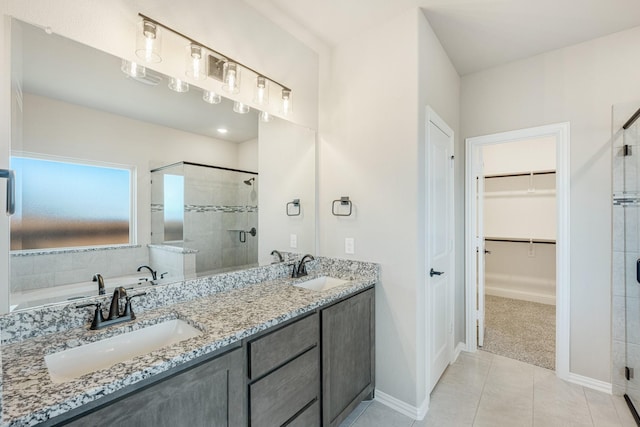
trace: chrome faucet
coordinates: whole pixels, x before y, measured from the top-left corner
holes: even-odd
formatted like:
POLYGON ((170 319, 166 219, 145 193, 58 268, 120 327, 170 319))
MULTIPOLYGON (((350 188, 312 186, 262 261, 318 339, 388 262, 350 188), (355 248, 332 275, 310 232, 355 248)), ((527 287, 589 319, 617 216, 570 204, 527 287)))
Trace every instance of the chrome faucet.
POLYGON ((277 250, 273 250, 271 253, 272 256, 275 255, 278 257, 280 263, 284 261, 283 255, 277 250))
POLYGON ((131 305, 131 299, 140 296, 147 294, 144 292, 130 296, 127 295, 125 288, 121 287, 117 287, 114 291, 110 305, 108 317, 105 318, 102 308, 102 302, 84 304, 76 306, 76 308, 81 308, 91 306, 95 306, 96 307, 90 329, 95 330, 104 328, 116 324, 132 320, 136 318, 131 305), (126 298, 125 306, 123 311, 120 310, 120 301, 122 298, 126 298))
POLYGON ((146 265, 142 265, 137 268, 138 273, 139 272, 143 269, 147 269, 151 274, 152 276, 152 280, 157 280, 157 271, 154 271, 150 266, 146 265))
POLYGON ((97 273, 93 276, 92 280, 93 282, 97 282, 98 284, 98 289, 99 295, 103 295, 105 294, 105 290, 104 279, 102 275, 97 273))
POLYGON ((307 275, 308 274, 306 270, 306 263, 307 261, 311 261, 315 259, 312 255, 306 253, 300 261, 297 268, 296 267, 294 263, 293 267, 292 278, 302 277, 307 275))

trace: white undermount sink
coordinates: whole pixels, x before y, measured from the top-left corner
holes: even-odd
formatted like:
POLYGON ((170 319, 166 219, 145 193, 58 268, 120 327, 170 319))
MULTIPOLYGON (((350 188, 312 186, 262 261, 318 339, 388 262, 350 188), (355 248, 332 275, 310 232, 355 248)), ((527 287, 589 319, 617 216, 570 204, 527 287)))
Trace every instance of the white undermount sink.
POLYGON ((317 291, 324 291, 344 284, 349 281, 345 280, 327 276, 321 276, 303 282, 295 283, 294 286, 312 290, 317 291))
POLYGON ((52 382, 57 383, 67 382, 89 373, 108 368, 116 364, 151 352, 187 339, 199 336, 202 332, 181 319, 173 319, 147 327, 55 353, 44 356, 45 360, 52 382))

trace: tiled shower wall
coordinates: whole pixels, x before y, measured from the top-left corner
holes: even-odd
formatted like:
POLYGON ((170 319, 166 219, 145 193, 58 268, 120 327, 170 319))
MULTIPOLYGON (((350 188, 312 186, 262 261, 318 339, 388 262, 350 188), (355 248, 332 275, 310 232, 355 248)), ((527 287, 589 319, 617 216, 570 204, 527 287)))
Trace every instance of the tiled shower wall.
POLYGON ((636 279, 636 263, 640 256, 640 239, 638 238, 640 205, 638 196, 640 188, 638 174, 640 168, 639 121, 624 132, 621 127, 639 105, 614 107, 613 138, 612 142, 613 180, 613 205, 612 278, 613 370, 612 374, 613 392, 618 395, 626 393, 634 400, 637 408, 640 401, 640 285, 636 279), (635 369, 635 377, 627 381, 625 375, 625 366, 635 369))
POLYGON ((258 176, 255 174, 180 163, 176 166, 155 172, 152 188, 152 243, 159 245, 166 244, 163 239, 164 231, 163 194, 161 174, 166 173, 182 174, 184 178, 184 210, 183 241, 167 243, 195 252, 195 267, 198 274, 250 264, 257 263, 258 240, 259 234, 252 236, 248 231, 258 227, 258 176), (251 186, 244 183, 252 178, 251 186), (245 232, 242 241, 240 237, 241 231, 245 232))
POLYGON ((257 209, 258 201, 258 175, 210 168, 185 165, 185 224, 184 231, 185 247, 197 250, 196 259, 196 272, 201 273, 257 262, 257 247, 258 235, 245 234, 245 242, 241 242, 240 231, 247 232, 258 225, 257 209), (249 186, 243 182, 254 177, 249 186))

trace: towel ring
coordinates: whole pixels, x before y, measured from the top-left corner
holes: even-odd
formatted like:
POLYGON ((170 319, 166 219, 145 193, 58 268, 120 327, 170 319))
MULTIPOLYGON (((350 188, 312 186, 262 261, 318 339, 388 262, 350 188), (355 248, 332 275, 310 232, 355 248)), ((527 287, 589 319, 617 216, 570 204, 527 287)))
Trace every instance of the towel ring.
POLYGON ((332 204, 332 214, 335 216, 350 216, 352 213, 352 203, 349 198, 349 196, 342 196, 341 198, 333 201, 332 204), (336 206, 346 206, 350 207, 348 213, 339 213, 338 210, 340 209, 336 209, 336 206))

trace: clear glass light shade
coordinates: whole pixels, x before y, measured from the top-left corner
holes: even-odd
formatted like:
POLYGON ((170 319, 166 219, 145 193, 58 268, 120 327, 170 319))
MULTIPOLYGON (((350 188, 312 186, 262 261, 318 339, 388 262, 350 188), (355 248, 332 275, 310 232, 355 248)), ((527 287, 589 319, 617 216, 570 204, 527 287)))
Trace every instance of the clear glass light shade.
POLYGON ((206 52, 204 48, 195 44, 190 44, 186 46, 186 53, 185 57, 186 63, 186 75, 196 80, 205 80, 207 77, 207 69, 206 65, 207 61, 206 52))
POLYGON ((262 122, 269 122, 271 121, 273 116, 269 113, 265 111, 261 111, 259 115, 259 120, 262 122))
POLYGON ((240 68, 237 63, 229 62, 224 63, 224 83, 222 87, 225 91, 232 94, 236 94, 240 92, 240 68))
POLYGON ((179 93, 188 92, 189 88, 189 84, 186 82, 180 79, 173 77, 172 77, 169 82, 168 87, 172 90, 179 93))
POLYGON ((240 114, 245 114, 249 112, 251 108, 247 105, 238 101, 235 101, 234 104, 233 111, 240 114))
POLYGON ((284 116, 288 116, 291 112, 292 111, 292 107, 291 90, 287 89, 283 89, 282 92, 282 100, 281 111, 284 116))
POLYGON ((149 21, 143 20, 138 24, 138 28, 136 42, 136 55, 140 58, 147 62, 152 62, 156 63, 161 62, 162 59, 160 54, 162 42, 160 27, 149 21))
POLYGON ((206 91, 206 89, 203 93, 203 100, 208 103, 213 104, 219 104, 222 100, 222 99, 221 95, 213 91, 206 91))
POLYGON ((268 104, 269 100, 268 82, 266 78, 259 75, 256 79, 256 86, 254 92, 254 102, 259 105, 264 105, 268 104))
POLYGON ((121 71, 130 77, 137 78, 144 78, 146 75, 146 68, 134 62, 122 59, 121 66, 121 71))

